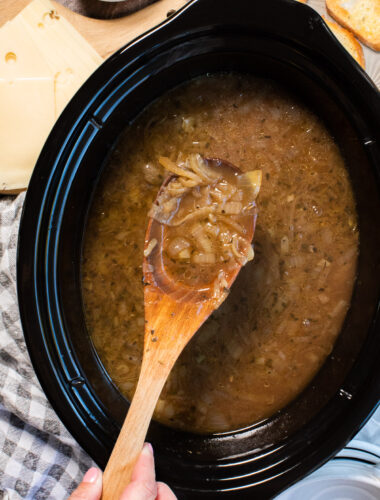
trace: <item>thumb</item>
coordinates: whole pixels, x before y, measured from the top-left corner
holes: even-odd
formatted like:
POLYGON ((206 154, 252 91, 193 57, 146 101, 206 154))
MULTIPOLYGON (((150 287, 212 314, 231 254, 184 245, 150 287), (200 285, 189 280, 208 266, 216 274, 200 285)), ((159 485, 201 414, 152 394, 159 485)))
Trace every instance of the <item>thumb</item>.
POLYGON ((155 475, 153 449, 150 444, 146 443, 145 444, 137 461, 132 474, 131 481, 124 491, 120 499, 121 500, 155 500, 157 496, 157 484, 155 480, 155 475))
POLYGON ((100 470, 92 466, 86 473, 82 481, 77 488, 71 495, 68 500, 100 500, 102 492, 102 474, 100 470))

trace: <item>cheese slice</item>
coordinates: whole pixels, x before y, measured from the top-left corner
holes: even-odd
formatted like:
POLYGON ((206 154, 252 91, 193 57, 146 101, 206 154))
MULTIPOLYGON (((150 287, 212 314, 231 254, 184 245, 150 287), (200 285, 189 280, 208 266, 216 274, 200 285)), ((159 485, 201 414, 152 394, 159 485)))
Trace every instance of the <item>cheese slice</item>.
POLYGON ((26 33, 30 35, 38 49, 45 59, 54 77, 55 81, 56 115, 58 116, 71 98, 89 76, 103 61, 101 57, 92 47, 75 29, 70 23, 56 12, 52 3, 48 0, 33 0, 12 22, 23 27, 26 33))
POLYGON ((16 191, 26 188, 39 153, 56 119, 73 95, 93 71, 104 61, 82 36, 62 16, 58 15, 49 0, 34 0, 12 20, 6 23, 0 30, 0 191, 16 191))
POLYGON ((54 84, 53 79, 37 79, 18 79, 11 81, 0 80, 0 190, 8 190, 12 191, 26 189, 33 169, 42 147, 55 121, 54 106, 54 84))
POLYGON ((23 31, 13 27, 12 23, 8 23, 0 29, 0 175, 0 190, 19 190, 25 188, 28 184, 31 173, 46 138, 55 120, 55 111, 54 79, 48 66, 42 57, 23 31))
POLYGON ((53 76, 50 68, 45 59, 23 28, 15 25, 12 20, 0 28, 0 80, 11 80, 17 78, 52 78, 53 76))

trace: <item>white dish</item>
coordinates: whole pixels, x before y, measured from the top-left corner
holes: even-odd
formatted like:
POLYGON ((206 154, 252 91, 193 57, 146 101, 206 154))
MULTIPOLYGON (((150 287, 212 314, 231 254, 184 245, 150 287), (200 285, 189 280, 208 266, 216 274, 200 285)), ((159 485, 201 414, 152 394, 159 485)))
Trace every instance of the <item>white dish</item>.
POLYGON ((380 406, 372 417, 354 439, 331 460, 319 469, 301 481, 297 483, 276 497, 276 500, 380 500, 380 406))

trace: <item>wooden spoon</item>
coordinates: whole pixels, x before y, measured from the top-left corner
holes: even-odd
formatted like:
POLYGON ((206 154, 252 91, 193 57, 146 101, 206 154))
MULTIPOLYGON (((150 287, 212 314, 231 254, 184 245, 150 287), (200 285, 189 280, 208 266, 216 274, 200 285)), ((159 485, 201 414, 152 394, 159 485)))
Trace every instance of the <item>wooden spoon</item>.
MULTIPOLYGON (((103 500, 118 500, 125 487, 129 484, 135 463, 141 451, 158 398, 174 364, 186 345, 212 312, 220 306, 227 294, 222 292, 216 297, 211 291, 192 289, 171 281, 160 269, 162 262, 158 258, 154 266, 148 263, 148 259, 144 257, 143 265, 144 285, 145 323, 144 351, 139 379, 133 399, 122 428, 104 472, 103 489, 103 500)), ((154 219, 149 219, 145 240, 145 249, 154 236, 160 241, 159 235, 164 226, 154 219)), ((236 173, 241 171, 225 160, 214 159, 206 159, 207 163, 212 167, 221 166, 232 168, 236 173)), ((233 271, 226 276, 227 288, 230 288, 241 269, 241 265, 235 267, 233 271)), ((252 241, 257 216, 253 213, 246 239, 252 241)), ((174 177, 170 176, 164 183, 159 194, 174 177)), ((161 255, 160 251, 155 255, 161 255)))

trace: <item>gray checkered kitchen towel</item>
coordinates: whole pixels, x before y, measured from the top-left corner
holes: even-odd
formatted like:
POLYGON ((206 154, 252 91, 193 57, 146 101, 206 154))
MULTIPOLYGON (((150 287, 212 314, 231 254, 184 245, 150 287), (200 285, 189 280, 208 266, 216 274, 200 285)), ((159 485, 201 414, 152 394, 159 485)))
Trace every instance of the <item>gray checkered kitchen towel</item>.
POLYGON ((22 333, 17 303, 16 286, 16 251, 19 222, 25 194, 20 194, 17 198, 11 197, 0 198, 0 379, 0 499, 18 500, 23 499, 66 499, 80 481, 85 471, 94 464, 68 432, 50 406, 39 384, 30 361, 22 333))

